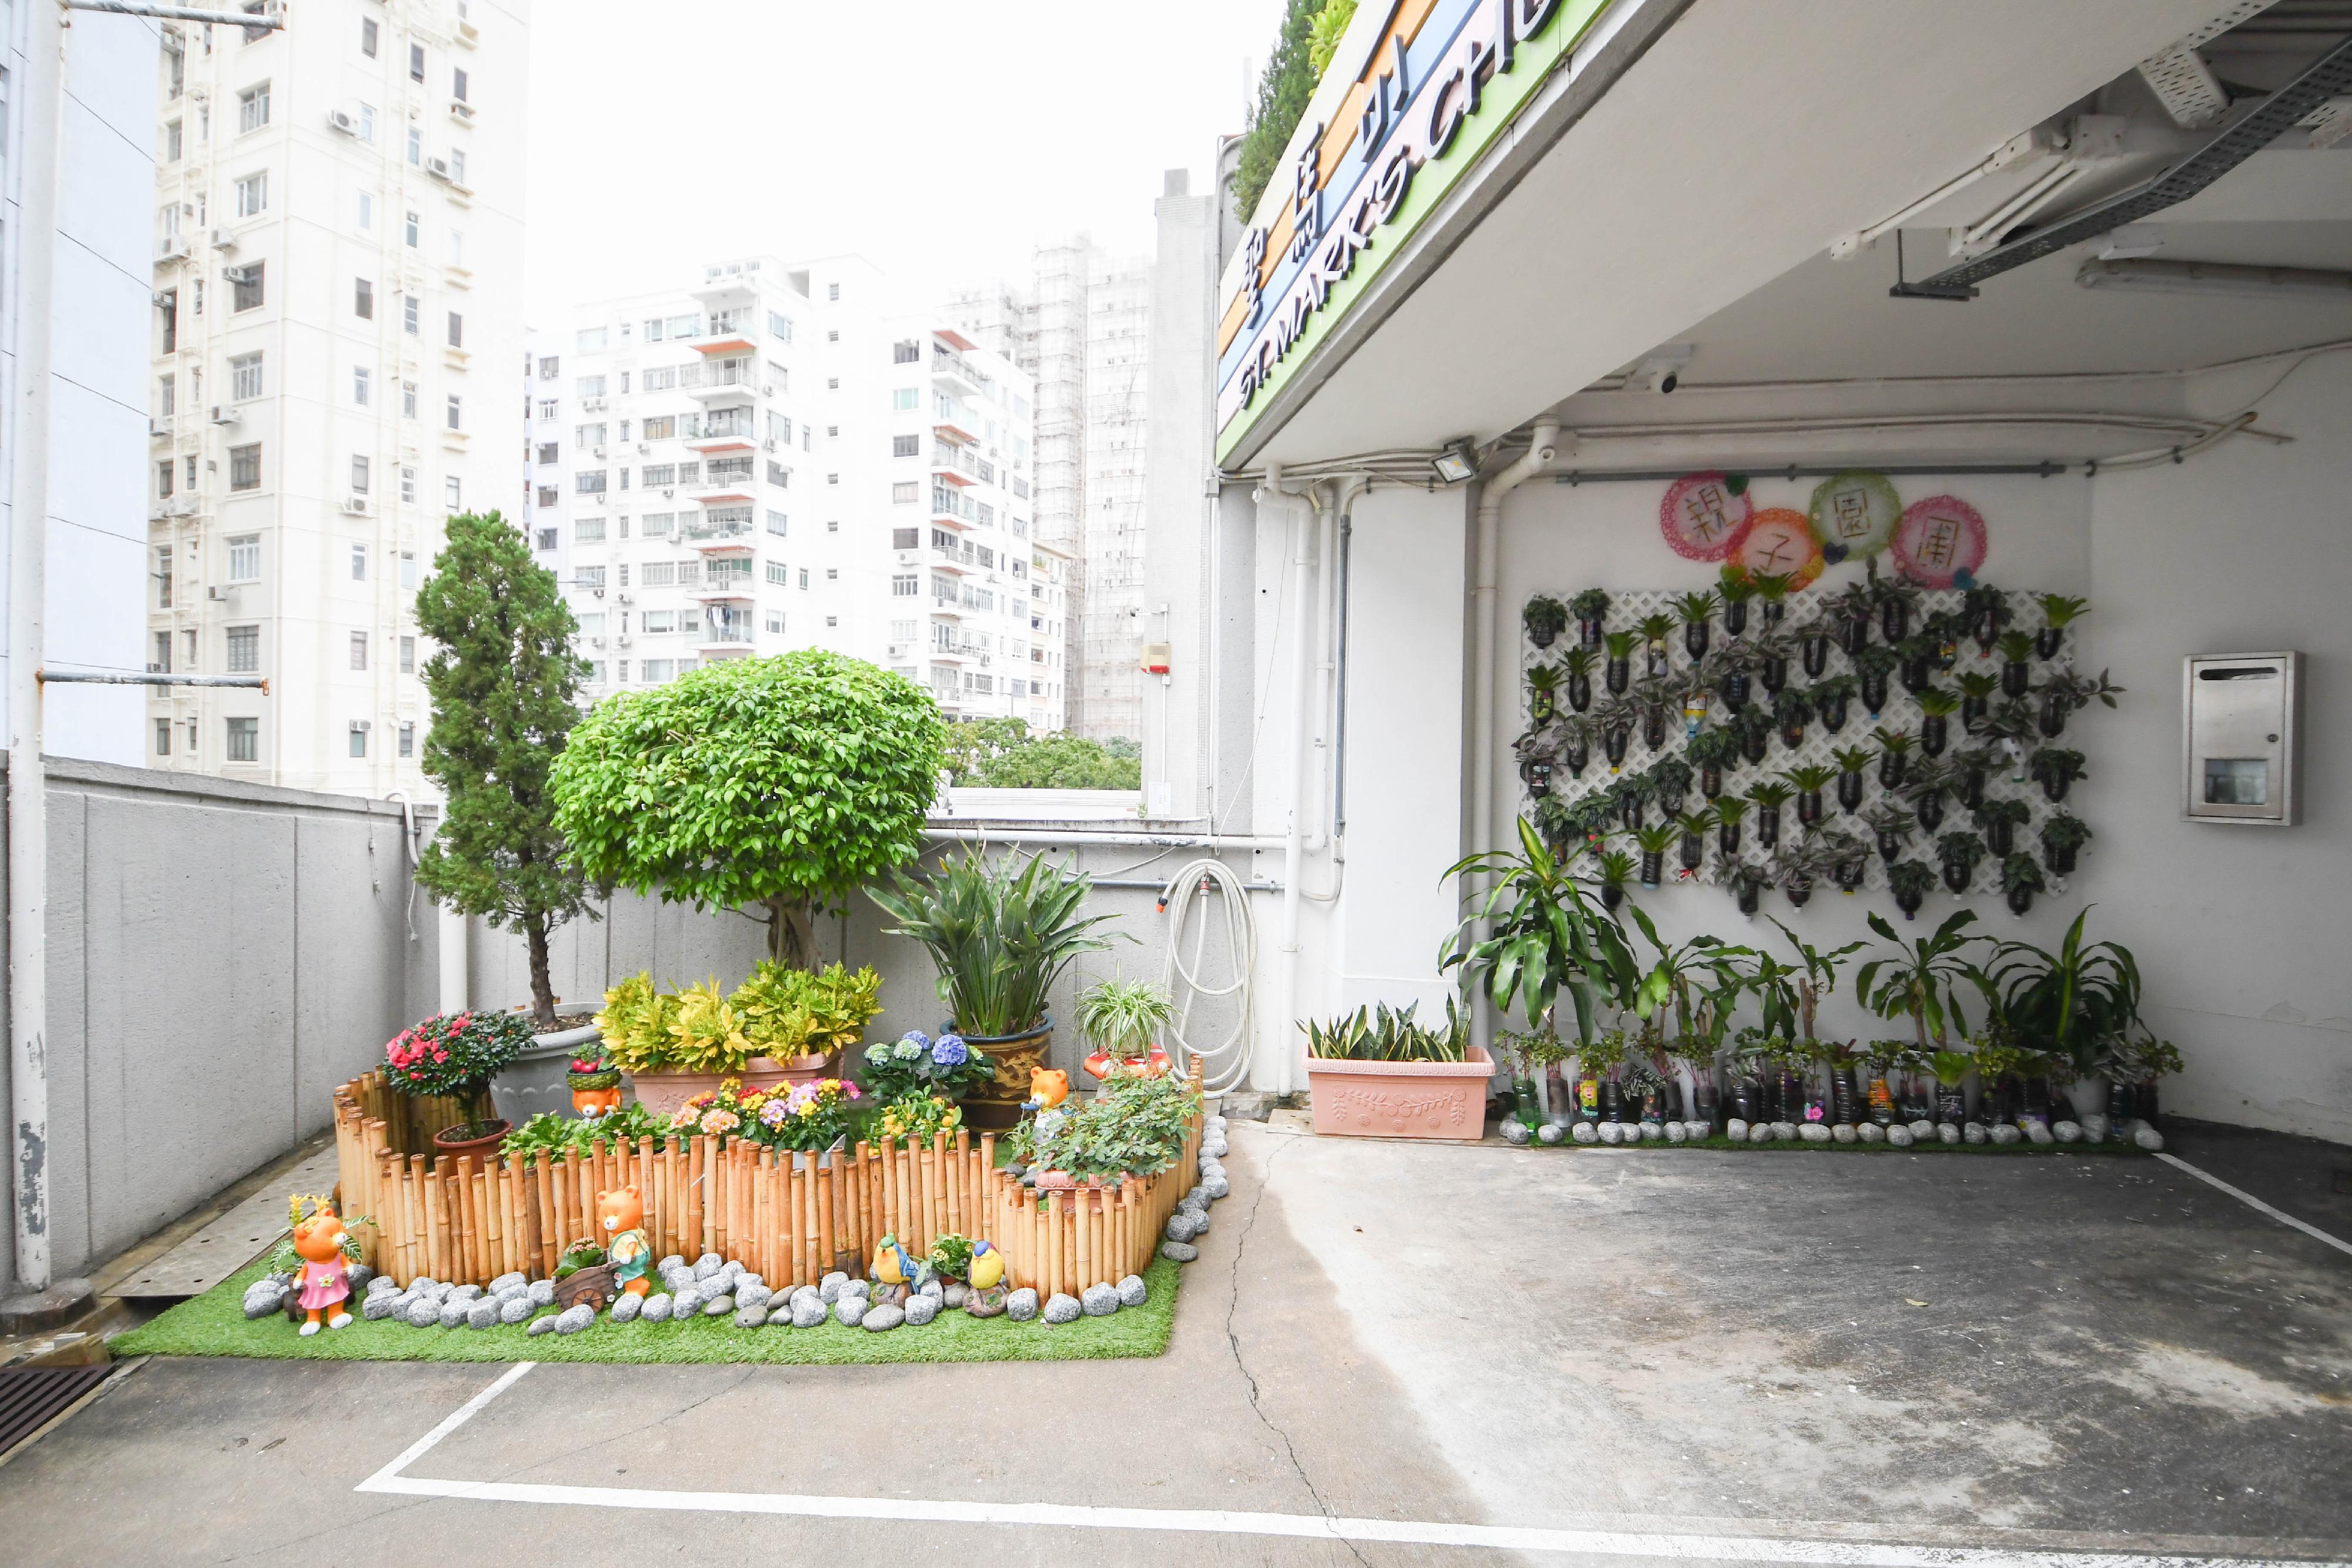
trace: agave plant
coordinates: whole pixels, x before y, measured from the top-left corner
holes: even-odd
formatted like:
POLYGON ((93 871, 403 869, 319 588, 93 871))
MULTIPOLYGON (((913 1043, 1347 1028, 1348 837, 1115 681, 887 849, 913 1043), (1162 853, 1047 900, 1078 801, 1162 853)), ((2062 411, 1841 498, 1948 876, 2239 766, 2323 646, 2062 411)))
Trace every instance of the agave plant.
POLYGON ((1612 694, 1621 695, 1626 692, 1631 683, 1631 658, 1641 639, 1636 632, 1629 631, 1606 632, 1603 640, 1606 652, 1605 678, 1607 688, 1612 694))
POLYGON ((1806 765, 1790 770, 1782 776, 1796 792, 1799 823, 1804 827, 1812 827, 1821 821, 1823 806, 1822 792, 1837 776, 1834 768, 1815 765, 1806 765))
POLYGON ((2032 636, 2022 632, 2010 631, 1998 637, 1996 645, 2002 662, 2000 677, 2002 693, 2011 697, 2023 697, 2031 686, 2031 662, 2035 653, 2032 636))
POLYGON ((1758 844, 1767 850, 1771 850, 1779 844, 1781 810, 1794 793, 1787 784, 1768 780, 1752 785, 1744 794, 1757 810, 1758 844))
POLYGON ((1891 790, 1900 789, 1905 781, 1913 738, 1909 733, 1882 727, 1874 731, 1873 737, 1879 748, 1879 777, 1882 787, 1891 790))

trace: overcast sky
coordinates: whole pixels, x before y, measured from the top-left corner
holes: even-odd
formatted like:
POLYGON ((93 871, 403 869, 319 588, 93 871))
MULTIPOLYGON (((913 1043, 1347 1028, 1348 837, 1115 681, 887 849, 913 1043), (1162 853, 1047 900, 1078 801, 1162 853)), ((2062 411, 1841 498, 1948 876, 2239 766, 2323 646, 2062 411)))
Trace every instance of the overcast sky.
POLYGON ((575 302, 678 284, 707 260, 768 252, 786 258, 856 250, 906 278, 919 298, 965 280, 1021 272, 1034 242, 1084 228, 1118 251, 1148 254, 1163 169, 1188 167, 1201 193, 1217 135, 1242 129, 1249 62, 1265 57, 1282 11, 1281 0, 1189 0, 1176 7, 1108 0, 541 0, 533 9, 527 276, 531 324, 554 326, 575 302))

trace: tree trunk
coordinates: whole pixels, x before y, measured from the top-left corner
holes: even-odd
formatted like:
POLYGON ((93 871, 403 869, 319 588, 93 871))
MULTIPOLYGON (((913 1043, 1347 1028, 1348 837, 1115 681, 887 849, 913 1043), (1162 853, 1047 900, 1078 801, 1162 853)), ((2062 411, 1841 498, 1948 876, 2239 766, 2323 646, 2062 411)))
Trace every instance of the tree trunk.
POLYGON ((551 1031, 558 1025, 550 976, 548 941, 549 925, 542 916, 526 916, 521 923, 527 939, 534 1020, 541 1031, 551 1031))
POLYGON ((807 903, 778 897, 767 900, 770 960, 790 968, 813 972, 819 967, 814 931, 814 913, 807 903))

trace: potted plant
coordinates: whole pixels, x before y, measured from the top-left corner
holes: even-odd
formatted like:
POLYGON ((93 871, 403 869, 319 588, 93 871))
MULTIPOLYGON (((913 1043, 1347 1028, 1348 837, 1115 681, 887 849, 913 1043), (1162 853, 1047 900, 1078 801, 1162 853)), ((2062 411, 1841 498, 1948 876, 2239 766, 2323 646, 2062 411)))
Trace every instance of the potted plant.
POLYGON ((2036 749, 2029 763, 2029 772, 2032 778, 2042 785, 2045 796, 2053 802, 2063 801, 2074 780, 2084 778, 2084 758, 2082 752, 2064 748, 2045 747, 2036 749))
POLYGON ((2023 697, 2031 687, 2031 663, 2034 654, 2033 637, 2022 632, 2011 631, 2000 634, 1996 644, 2002 662, 2000 683, 2003 695, 2014 698, 2023 697))
MULTIPOLYGON (((1766 620, 1767 630, 1761 632, 1750 649, 1757 664, 1759 682, 1768 695, 1776 695, 1783 689, 1788 680, 1790 646, 1790 640, 1774 626, 1772 619, 1768 613, 1766 620)), ((1771 606, 1768 600, 1767 610, 1771 606)))
POLYGON ((1939 757, 1947 746, 1949 716, 1959 707, 1960 699, 1950 692, 1938 688, 1931 687, 1918 694, 1917 699, 1922 716, 1919 734, 1919 749, 1928 758, 1939 757))
POLYGON ((1391 1136, 1472 1141, 1483 1135, 1486 1093, 1495 1065, 1485 1051, 1469 1039, 1469 1021, 1449 1000, 1447 1019, 1443 1029, 1423 1025, 1415 1018, 1417 1003, 1396 1011, 1384 1005, 1322 1024, 1302 1020, 1308 1045, 1307 1064, 1317 1134, 1391 1136))
POLYGON ((2063 643, 2064 629, 2092 608, 2086 599, 2050 593, 2039 596, 2038 602, 2044 619, 2044 627, 2035 634, 2035 649, 2043 661, 2055 660, 2063 643))
POLYGON ((1772 727, 1769 717, 1760 711, 1752 710, 1738 716, 1737 726, 1741 757, 1748 763, 1760 764, 1765 760, 1772 727))
POLYGON ((1713 800, 1711 806, 1717 829, 1718 853, 1726 863, 1737 861, 1740 847, 1742 822, 1751 803, 1740 796, 1724 795, 1713 800))
POLYGON ((1923 862, 1916 860, 1902 860, 1890 864, 1887 874, 1890 890, 1906 920, 1913 919, 1937 880, 1937 873, 1923 862))
POLYGON ((1646 808, 1655 793, 1655 781, 1646 774, 1629 774, 1622 777, 1609 788, 1617 801, 1621 826, 1628 832, 1638 832, 1644 826, 1646 808))
POLYGON ((2007 593, 1989 584, 1976 584, 1964 591, 1960 617, 1967 634, 1976 640, 1982 656, 1990 656, 2002 629, 2011 620, 2007 593))
POLYGON ((1768 780, 1751 786, 1745 793, 1747 799, 1757 808, 1759 846, 1769 851, 1774 849, 1780 841, 1780 811, 1794 792, 1788 784, 1768 780))
POLYGON ((1540 662, 1529 666, 1526 677, 1528 697, 1529 720, 1532 727, 1540 727, 1549 723, 1557 713, 1556 696, 1562 673, 1557 666, 1540 662))
POLYGON ((2034 894, 2042 890, 2046 885, 2041 865, 2030 853, 2013 852, 2003 857, 2001 868, 2001 883, 2008 904, 2014 915, 2021 916, 2030 911, 2034 894))
MULTIPOLYGON (((1981 990, 1988 982, 1982 971, 1964 956, 1986 938, 1963 933, 1975 915, 1964 908, 1947 918, 1932 936, 1906 941, 1877 914, 1867 917, 1871 930, 1895 948, 1892 956, 1874 956, 1856 971, 1856 993, 1872 1012, 1889 1020, 1908 1020, 1914 1028, 1914 1042, 1920 1061, 1937 1050, 1948 1050, 1951 1034, 1966 1036, 1967 1027, 1960 1005, 1960 986, 1964 981, 1981 990)), ((1900 1051, 1906 1041, 1878 1042, 1900 1051)))
POLYGON ((1675 616, 1664 613, 1654 613, 1642 619, 1638 623, 1637 629, 1645 651, 1645 674, 1651 677, 1664 677, 1671 672, 1671 662, 1668 640, 1675 627, 1675 616))
POLYGON ((1727 565, 1722 569, 1717 591, 1722 602, 1725 626, 1727 637, 1737 639, 1742 635, 1746 628, 1748 602, 1756 597, 1757 586, 1742 569, 1735 565, 1727 565))
MULTIPOLYGON (((1999 947, 1987 981, 2000 998, 2002 1022, 2018 1043, 2056 1058, 2070 1077, 2085 1077, 2096 1071, 2117 1040, 2128 1039, 2137 1024, 2142 978, 2133 954, 2118 943, 2085 943, 2088 905, 2073 921, 2056 953, 2046 952, 2024 941, 2005 943, 1999 947)), ((2040 870, 2027 856, 2017 856, 2033 870, 2025 885, 2037 888, 2040 870)))
MULTIPOLYGON (((1441 973, 1459 967, 1465 990, 1482 989, 1500 1013, 1507 1016, 1517 1004, 1531 1027, 1541 1027, 1563 995, 1573 1007, 1578 1040, 1590 1042, 1601 1003, 1633 994, 1635 970, 1631 952, 1616 921, 1591 903, 1566 862, 1554 856, 1528 822, 1519 821, 1517 852, 1471 855, 1449 869, 1447 878, 1481 877, 1488 886, 1440 951, 1441 973)), ((1622 869, 1603 857, 1601 870, 1605 886, 1613 876, 1622 890, 1622 869)))
POLYGON ((1876 572, 1876 560, 1874 557, 1869 564, 1868 592, 1878 612, 1882 638, 1890 647, 1904 643, 1909 635, 1911 615, 1918 601, 1920 591, 1917 586, 1899 578, 1880 578, 1876 572))
POLYGON ((1723 772, 1726 767, 1734 764, 1738 755, 1739 742, 1738 735, 1730 729, 1720 727, 1704 729, 1686 742, 1684 751, 1685 762, 1696 769, 1699 792, 1712 802, 1723 794, 1723 772))
POLYGON ((896 1040, 878 1041, 865 1049, 859 1072, 865 1092, 879 1103, 894 1103, 912 1094, 935 1094, 953 1102, 994 1081, 994 1064, 985 1053, 973 1050, 962 1037, 950 1031, 935 1038, 919 1030, 908 1031, 896 1040))
POLYGON ((1823 809, 1822 792, 1837 776, 1833 768, 1809 764, 1790 770, 1782 775, 1796 793, 1799 824, 1809 829, 1821 821, 1823 809))
POLYGON ((1775 695, 1773 705, 1774 720, 1785 748, 1791 750, 1801 748, 1807 737, 1807 728, 1811 714, 1811 701, 1805 690, 1795 687, 1785 687, 1775 695))
POLYGON ((2016 828, 2029 821, 2032 810, 2022 801, 2005 799, 1986 800, 1971 814, 1983 836, 1990 853, 1996 859, 2007 857, 2012 851, 2016 828))
POLYGON ((2040 834, 2045 866, 2054 875, 2068 875, 2075 870, 2080 847, 2093 836, 2092 831, 2081 820, 2066 812, 2054 813, 2043 825, 2040 834))
POLYGON ((2114 696, 2126 689, 2113 684, 2105 670, 2095 679, 2063 672, 2053 674, 2042 684, 2038 725, 2041 735, 2053 738, 2063 732, 2068 716, 2095 699, 2112 709, 2117 706, 2114 696))
POLYGON ((1864 771, 1877 754, 1867 747, 1839 747, 1832 753, 1838 772, 1837 796, 1842 810, 1850 816, 1859 809, 1864 794, 1864 771))
POLYGON ((1557 748, 1554 760, 1567 768, 1572 778, 1580 777, 1590 762, 1594 726, 1589 717, 1577 713, 1561 719, 1555 727, 1557 748))
POLYGON ((1583 714, 1590 708, 1592 700, 1591 674, 1597 656, 1592 649, 1580 645, 1567 650, 1559 664, 1564 676, 1569 707, 1575 713, 1583 714))
POLYGON ((1710 645, 1710 622, 1718 602, 1717 596, 1712 590, 1682 594, 1675 603, 1683 625, 1685 648, 1694 664, 1706 657, 1710 645))
POLYGON ((1631 698, 1639 715, 1645 747, 1653 751, 1660 749, 1666 744, 1667 721, 1670 711, 1679 706, 1682 695, 1675 684, 1663 677, 1646 676, 1633 688, 1631 698))
POLYGON ((1602 643, 1604 623, 1611 602, 1611 596, 1604 591, 1595 588, 1580 591, 1570 601, 1569 610, 1577 622, 1580 643, 1589 649, 1598 649, 1602 643))
POLYGON ((1626 697, 1612 695, 1602 700, 1591 716, 1601 736, 1605 757, 1612 773, 1619 771, 1623 762, 1633 730, 1640 716, 1635 706, 1626 697))
POLYGON ((1851 658, 1869 644, 1873 608, 1869 584, 1865 581, 1856 581, 1824 601, 1821 610, 1841 649, 1851 658))
POLYGON ((887 1146, 900 1146, 911 1141, 919 1146, 931 1145, 942 1133, 951 1140, 964 1124, 963 1108, 940 1094, 915 1092, 882 1105, 874 1129, 887 1146))
POLYGON ((741 1068, 743 1081, 755 1088, 814 1081, 835 1072, 845 1052, 862 1042, 866 1027, 879 1011, 880 977, 870 967, 853 972, 838 962, 814 973, 762 959, 728 998, 753 1055, 741 1068))
POLYGON ((1940 827, 1945 812, 1945 797, 1950 792, 1952 771, 1948 762, 1937 758, 1912 771, 1901 794, 1911 804, 1921 831, 1933 833, 1940 827))
POLYGON ((1530 642, 1538 649, 1549 649, 1566 628, 1570 618, 1568 607, 1554 596, 1539 593, 1529 597, 1523 609, 1523 627, 1530 642))
POLYGON ((1598 893, 1604 911, 1613 912, 1624 900, 1626 881, 1636 873, 1636 861, 1632 853, 1622 851, 1607 851, 1598 860, 1598 893))
POLYGON ((1095 1048, 1081 1064, 1089 1075, 1103 1080, 1120 1074, 1163 1073, 1171 1069, 1171 1060, 1158 1048, 1157 1040, 1173 1019, 1173 1006, 1165 990, 1151 982, 1114 977, 1091 987, 1078 998, 1078 1023, 1084 1039, 1095 1048))
POLYGON ((1890 676, 1902 661, 1894 647, 1874 644, 1863 649, 1852 658, 1863 705, 1869 718, 1875 723, 1885 706, 1889 695, 1890 676))
POLYGON ((1678 758, 1668 757, 1653 765, 1647 774, 1653 794, 1668 815, 1678 814, 1694 779, 1693 770, 1687 762, 1678 758))
MULTIPOLYGON (((606 1059, 630 1076, 640 1103, 656 1113, 667 1114, 728 1081, 741 1079, 758 1050, 742 1031, 742 1019, 712 978, 672 995, 658 992, 648 972, 621 981, 607 992, 596 1022, 604 1036, 606 1059)), ((770 1082, 782 1082, 780 1071, 761 1075, 770 1082)))
POLYGON ((1866 877, 1869 859, 1868 846, 1858 837, 1841 827, 1832 826, 1822 829, 1818 835, 1817 852, 1829 869, 1840 891, 1852 894, 1859 890, 1866 877))
POLYGON ((512 1124, 491 1113, 488 1085, 499 1071, 535 1042, 530 1019, 518 1013, 462 1013, 430 1017, 404 1030, 387 1044, 383 1074, 386 1086, 409 1098, 409 1125, 415 1134, 430 1134, 433 1153, 492 1159, 512 1124))
POLYGON ((1913 738, 1909 733, 1881 727, 1873 732, 1879 749, 1879 779, 1882 788, 1897 791, 1904 785, 1913 738))
POLYGON ((1793 580, 1790 574, 1756 574, 1752 579, 1760 606, 1760 617, 1763 626, 1769 631, 1780 625, 1786 614, 1786 597, 1792 585, 1793 580))
POLYGON ((1733 868, 1732 878, 1738 913, 1752 917, 1759 909, 1761 892, 1770 880, 1768 872, 1750 864, 1741 863, 1733 868))
POLYGON ((1989 747, 1975 747, 1954 754, 1952 758, 1951 787, 1961 806, 1972 810, 1981 804, 1990 774, 1999 764, 1999 755, 1989 747))
POLYGON ((1672 822, 1634 829, 1633 835, 1640 850, 1640 879, 1643 886, 1654 888, 1659 886, 1662 876, 1664 853, 1675 843, 1676 830, 1672 822))
POLYGON ((1531 731, 1514 740, 1513 748, 1520 757, 1517 770, 1530 795, 1538 798, 1549 795, 1551 789, 1554 758, 1541 731, 1531 731))
POLYGON ((1965 894, 1970 885, 1976 866, 1986 855, 1986 844, 1977 833, 1957 831, 1943 834, 1937 842, 1944 883, 1957 896, 1965 894))
POLYGON ((1817 868, 1811 859, 1802 853, 1800 845, 1791 843, 1781 850, 1774 858, 1772 864, 1780 888, 1793 907, 1801 907, 1809 902, 1814 888, 1817 868))
POLYGON ((1849 674, 1825 677, 1810 687, 1809 695, 1814 711, 1820 717, 1825 732, 1833 735, 1840 733, 1847 720, 1850 703, 1860 686, 1857 679, 1849 674))
POLYGON ((738 1134, 753 1145, 808 1156, 806 1163, 821 1168, 831 1164, 831 1156, 845 1147, 853 1128, 855 1108, 864 1095, 857 1083, 835 1077, 799 1082, 769 1093, 741 1098, 747 1109, 738 1134))
POLYGON ((1711 809, 1702 808, 1697 810, 1677 814, 1674 823, 1681 836, 1679 850, 1680 862, 1685 876, 1695 875, 1704 863, 1706 831, 1718 821, 1716 814, 1711 809))
POLYGON ((1900 661, 1899 670, 1900 679, 1906 691, 1916 696, 1927 691, 1931 686, 1943 644, 1938 637, 1928 632, 1922 632, 1906 640, 1895 648, 1900 661))
POLYGON ((2000 683, 1997 674, 1971 671, 1956 677, 1961 696, 1958 712, 1964 730, 1973 733, 1990 711, 1991 698, 1999 689, 2000 683))
POLYGON ((1094 929, 1112 917, 1081 915, 1092 879, 1036 856, 1015 867, 1009 856, 992 863, 978 851, 944 860, 925 880, 896 875, 888 891, 870 894, 893 923, 885 934, 911 936, 924 945, 939 971, 938 988, 950 1012, 950 1030, 992 1058, 993 1083, 971 1094, 974 1125, 1009 1125, 1030 1093, 1030 1072, 1045 1060, 1054 1026, 1046 1007, 1050 988, 1070 964, 1084 953, 1106 950, 1111 944, 1094 929))
POLYGON ((1695 674, 1695 678, 1714 691, 1728 715, 1736 716, 1743 712, 1749 699, 1754 651, 1751 644, 1738 644, 1715 652, 1695 674))
POLYGON ((1914 814, 1892 803, 1883 801, 1863 816, 1864 822, 1874 833, 1877 849, 1883 860, 1891 864, 1899 856, 1917 825, 1914 814))
POLYGON ((1606 655, 1604 674, 1607 690, 1613 695, 1623 695, 1631 684, 1631 661, 1633 651, 1642 639, 1633 630, 1607 632, 1604 638, 1606 655))

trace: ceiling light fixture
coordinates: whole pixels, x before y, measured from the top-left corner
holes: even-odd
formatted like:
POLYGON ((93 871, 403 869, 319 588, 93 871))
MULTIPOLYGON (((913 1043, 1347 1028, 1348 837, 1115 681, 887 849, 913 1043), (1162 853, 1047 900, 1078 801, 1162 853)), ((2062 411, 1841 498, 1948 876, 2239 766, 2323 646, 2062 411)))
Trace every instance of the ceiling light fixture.
POLYGON ((2131 258, 2107 261, 2087 260, 2077 273, 2075 282, 2084 287, 2116 292, 2232 297, 2259 299, 2325 299, 2352 305, 2352 272, 2220 263, 2131 258))
POLYGON ((1475 476, 1478 469, 1475 445, 1466 436, 1448 444, 1433 460, 1433 467, 1440 479, 1449 485, 1463 482, 1475 476))

